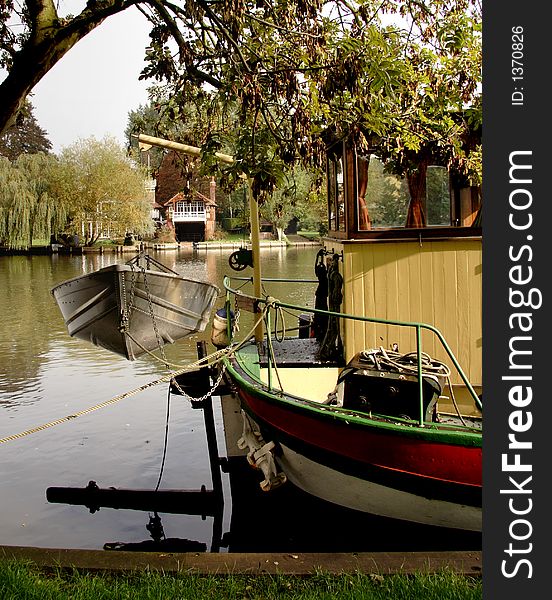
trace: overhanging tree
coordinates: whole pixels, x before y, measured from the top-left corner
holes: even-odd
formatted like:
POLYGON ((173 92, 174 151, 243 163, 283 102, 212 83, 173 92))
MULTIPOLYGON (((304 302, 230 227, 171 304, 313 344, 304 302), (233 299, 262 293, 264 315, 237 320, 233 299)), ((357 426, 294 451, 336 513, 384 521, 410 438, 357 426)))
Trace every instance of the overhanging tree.
MULTIPOLYGON (((355 133, 359 147, 374 150, 386 159, 391 170, 408 178, 414 199, 420 195, 426 163, 436 160, 472 179, 480 174, 477 158, 480 149, 465 145, 480 119, 481 44, 480 27, 480 4, 475 0, 436 0, 432 2, 387 1, 337 2, 306 2, 300 6, 268 3, 238 3, 235 11, 217 20, 212 18, 213 5, 196 2, 188 18, 175 12, 181 30, 179 52, 171 55, 167 42, 173 30, 161 20, 156 33, 159 47, 149 52, 147 74, 163 81, 160 96, 168 113, 178 120, 183 106, 193 100, 212 101, 212 108, 205 122, 203 141, 204 163, 216 169, 213 153, 222 150, 237 157, 235 167, 225 168, 219 175, 231 185, 238 184, 241 171, 253 179, 253 189, 260 204, 283 180, 284 171, 299 160, 305 165, 319 164, 324 155, 323 133, 330 130, 337 139, 355 133), (402 25, 383 25, 379 18, 387 13, 404 16, 402 25), (213 82, 210 90, 189 73, 207 73, 213 82), (228 118, 229 113, 238 115, 239 127, 231 129, 228 118), (209 28, 194 27, 199 20, 209 28)), ((216 7, 230 6, 224 1, 216 7)))
POLYGON ((461 129, 450 127, 445 115, 460 108, 477 110, 480 44, 477 33, 465 35, 481 21, 479 0, 331 0, 290 0, 273 2, 259 0, 95 0, 76 17, 59 18, 52 0, 27 0, 20 5, 8 0, 0 16, 3 59, 10 73, 0 86, 0 131, 14 117, 24 97, 43 74, 82 37, 109 16, 136 4, 152 23, 151 42, 146 54, 148 64, 142 76, 158 82, 167 113, 175 120, 181 119, 183 107, 196 100, 214 101, 206 120, 202 142, 205 164, 214 168, 213 153, 229 143, 238 162, 223 173, 229 184, 237 183, 242 171, 252 178, 254 192, 260 201, 274 190, 288 166, 298 161, 319 163, 324 151, 321 133, 331 127, 339 136, 356 130, 359 143, 388 149, 390 159, 402 161, 404 152, 419 143, 448 147, 451 163, 463 163, 457 140, 463 135, 461 129), (18 13, 28 30, 18 39, 12 35, 7 22, 18 13), (387 13, 403 16, 404 25, 383 26, 379 18, 387 13), (228 111, 238 111, 240 129, 228 132, 228 111), (426 106, 435 104, 439 108, 428 113, 426 106))
POLYGON ((7 76, 0 85, 0 134, 13 124, 24 105, 25 100, 34 87, 54 65, 86 35, 110 16, 136 4, 136 0, 98 0, 87 4, 80 14, 73 16, 58 13, 58 3, 53 0, 26 0, 22 2, 11 0, 6 0, 0 9, 0 66, 8 71, 7 76))
MULTIPOLYGON (((0 85, 0 134, 14 122, 28 95, 45 74, 88 33, 102 24, 104 20, 133 6, 137 6, 152 23, 151 45, 146 52, 152 63, 143 76, 161 79, 175 76, 172 54, 167 44, 171 39, 177 49, 179 63, 185 67, 187 77, 193 81, 219 86, 220 82, 209 66, 204 72, 194 48, 198 39, 210 44, 218 38, 224 45, 223 53, 228 46, 239 50, 239 32, 244 26, 244 13, 258 13, 257 3, 228 1, 196 0, 100 0, 89 1, 78 15, 68 14, 69 5, 51 0, 5 0, 0 7, 0 67, 7 70, 7 76, 0 85), (196 41, 190 35, 191 31, 195 32, 196 41)), ((264 9, 275 14, 293 13, 297 8, 302 16, 306 7, 319 5, 318 0, 289 0, 283 7, 267 2, 264 9)))

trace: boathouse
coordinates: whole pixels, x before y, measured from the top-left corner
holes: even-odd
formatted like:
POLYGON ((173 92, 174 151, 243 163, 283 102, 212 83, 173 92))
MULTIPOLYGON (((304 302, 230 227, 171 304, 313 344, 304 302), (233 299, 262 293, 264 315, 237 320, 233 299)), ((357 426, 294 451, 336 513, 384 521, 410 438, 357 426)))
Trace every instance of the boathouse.
POLYGON ((205 196, 197 190, 185 192, 181 191, 164 203, 166 223, 174 229, 176 240, 180 242, 185 241, 204 241, 212 239, 215 229, 216 210, 215 195, 216 184, 213 177, 210 183, 210 197, 205 196))
POLYGON ((183 161, 177 152, 171 151, 164 155, 156 176, 156 187, 155 196, 152 206, 152 216, 158 225, 166 225, 174 230, 175 237, 178 242, 193 242, 211 240, 215 232, 216 213, 216 183, 213 177, 201 177, 198 172, 197 166, 187 160, 183 161))

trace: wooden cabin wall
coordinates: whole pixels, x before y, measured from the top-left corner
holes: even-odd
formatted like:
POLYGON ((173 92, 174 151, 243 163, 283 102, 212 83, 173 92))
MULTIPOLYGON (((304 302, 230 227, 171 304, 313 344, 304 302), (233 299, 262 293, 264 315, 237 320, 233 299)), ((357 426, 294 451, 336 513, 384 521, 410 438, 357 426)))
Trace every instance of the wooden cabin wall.
MULTIPOLYGON (((436 327, 443 335, 472 384, 480 387, 482 378, 482 251, 481 238, 449 238, 435 240, 411 241, 383 240, 342 242, 337 240, 326 241, 326 249, 343 253, 342 272, 344 279, 343 313, 403 321, 423 322, 436 327)), ((365 324, 348 320, 342 333, 347 350, 347 361, 361 350, 382 346, 387 349, 397 342, 401 352, 416 351, 415 329, 383 325, 365 324)), ((433 333, 425 331, 422 336, 422 350, 450 365, 450 361, 433 333)), ((460 378, 453 372, 453 382, 460 382, 460 378)))

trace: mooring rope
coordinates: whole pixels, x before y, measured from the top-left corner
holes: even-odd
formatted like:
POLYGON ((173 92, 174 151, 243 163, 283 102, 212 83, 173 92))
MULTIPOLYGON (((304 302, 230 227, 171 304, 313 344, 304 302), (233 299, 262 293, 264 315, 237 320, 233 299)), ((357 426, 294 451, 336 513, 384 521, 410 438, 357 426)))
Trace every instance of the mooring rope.
POLYGON ((0 439, 0 444, 7 443, 61 424, 93 412, 111 405, 160 384, 169 382, 174 378, 190 370, 200 367, 212 366, 222 361, 226 356, 230 356, 234 353, 249 340, 254 333, 256 327, 263 319, 266 312, 266 308, 262 312, 255 324, 241 342, 227 348, 220 349, 207 356, 185 366, 177 371, 172 372, 157 379, 137 387, 131 390, 118 395, 108 400, 77 412, 66 416, 32 428, 0 439))
MULTIPOLYGON (((268 327, 268 323, 266 323, 268 335, 267 336, 267 343, 269 355, 269 366, 271 361, 280 387, 280 392, 283 392, 283 388, 274 352, 271 333, 268 327)), ((278 312, 282 310, 282 308, 278 306, 278 302, 275 298, 267 297, 266 300, 266 315, 268 316, 269 308, 274 307, 276 316, 275 321, 275 327, 277 324, 277 318, 278 312)), ((278 340, 276 331, 275 333, 275 339, 278 341, 283 341, 285 334, 285 322, 283 316, 281 318, 284 327, 282 339, 278 340)))
POLYGON ((90 413, 120 401, 121 400, 127 398, 158 384, 170 381, 174 374, 173 373, 118 395, 108 400, 72 414, 44 424, 35 427, 19 433, 8 436, 4 438, 0 439, 0 444, 15 440, 44 430, 90 413))

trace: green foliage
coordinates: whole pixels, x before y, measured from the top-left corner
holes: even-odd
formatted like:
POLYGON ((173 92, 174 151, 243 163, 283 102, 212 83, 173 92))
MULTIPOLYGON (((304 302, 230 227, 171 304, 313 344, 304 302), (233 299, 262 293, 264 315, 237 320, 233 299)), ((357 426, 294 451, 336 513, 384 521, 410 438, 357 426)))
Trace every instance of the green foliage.
POLYGON ((155 229, 154 236, 154 241, 161 243, 172 243, 176 242, 175 234, 174 229, 165 225, 163 225, 155 229))
MULTIPOLYGON (((257 199, 262 203, 281 181, 285 170, 295 164, 322 166, 326 132, 331 131, 337 138, 354 131, 361 146, 375 148, 400 176, 414 171, 419 161, 431 157, 470 181, 477 182, 481 174, 478 145, 481 111, 481 6, 479 0, 367 0, 351 3, 341 0, 292 0, 270 3, 247 0, 229 2, 165 1, 138 0, 138 4, 152 26, 143 77, 154 81, 154 109, 166 121, 191 133, 188 121, 190 106, 202 116, 192 121, 193 145, 202 146, 204 163, 212 175, 219 167, 212 155, 216 147, 228 146, 238 163, 224 171, 229 185, 235 187, 240 171, 252 178, 257 199)), ((47 1, 41 10, 31 10, 35 2, 7 3, 0 13, 1 62, 10 72, 0 88, 0 132, 15 115, 28 91, 74 44, 107 17, 136 3, 132 0, 107 0, 87 3, 81 14, 59 17, 55 4, 47 1), (16 34, 9 21, 15 16, 24 28, 16 34)), ((170 136, 184 142, 182 135, 170 136)))
POLYGON ((366 199, 368 210, 373 227, 390 227, 403 226, 405 222, 410 198, 405 180, 385 172, 383 163, 373 156, 369 162, 368 185, 366 199))
POLYGON ((63 150, 59 158, 43 154, 23 154, 13 164, 4 158, 0 158, 0 241, 11 248, 27 248, 35 238, 46 238, 64 232, 81 234, 83 225, 85 229, 86 243, 91 244, 96 241, 104 229, 109 229, 113 236, 124 236, 127 230, 141 235, 152 231, 153 226, 150 215, 150 203, 146 197, 144 173, 129 160, 124 151, 113 138, 106 138, 101 141, 91 138, 82 140, 63 150))
MULTIPOLYGON (((280 185, 286 186, 286 172, 298 163, 307 168, 323 166, 325 144, 352 132, 361 148, 374 150, 392 172, 409 178, 421 165, 443 164, 459 179, 476 184, 481 182, 481 6, 479 0, 363 0, 352 4, 343 0, 293 0, 271 3, 248 0, 217 2, 138 0, 138 4, 152 25, 143 78, 153 79, 153 106, 134 116, 136 124, 152 126, 152 119, 158 115, 152 133, 201 146, 204 174, 215 175, 226 190, 239 187, 242 172, 252 180, 255 198, 263 205, 280 185), (221 168, 213 153, 222 150, 236 158, 234 166, 221 168)), ((0 61, 8 70, 8 77, 0 85, 0 131, 12 120, 32 86, 83 36, 111 15, 133 5, 135 1, 111 0, 89 2, 80 14, 60 16, 53 2, 40 3, 43 10, 33 10, 34 2, 7 3, 0 13, 0 61), (24 26, 16 35, 9 21, 16 16, 24 26)))
POLYGON ((228 231, 240 230, 244 228, 244 219, 240 217, 224 217, 222 221, 223 228, 228 231))
MULTIPOLYGON (((279 230, 283 230, 292 218, 296 217, 299 221, 311 219, 309 225, 313 225, 312 221, 315 220, 316 211, 313 207, 317 206, 325 213, 325 203, 319 195, 314 187, 316 180, 314 175, 303 169, 296 167, 288 172, 284 177, 284 182, 268 198, 262 206, 261 215, 272 223, 279 230)), ((319 211, 320 221, 321 216, 319 211)))
POLYGON ((375 150, 393 172, 402 176, 414 172, 420 162, 439 163, 472 182, 480 181, 480 154, 481 80, 481 15, 478 0, 440 0, 412 3, 405 0, 366 1, 355 3, 309 0, 263 5, 245 0, 239 3, 212 5, 190 3, 186 16, 170 5, 165 15, 159 15, 145 75, 161 80, 160 106, 177 120, 189 104, 202 105, 207 117, 197 124, 196 139, 201 141, 204 168, 229 188, 238 186, 241 171, 252 178, 255 196, 262 205, 280 184, 285 186, 285 172, 299 162, 306 168, 323 165, 324 149, 330 131, 335 139, 352 132, 361 148, 375 150), (166 48, 172 31, 170 15, 179 27, 180 37, 175 37, 181 54, 171 63, 166 48), (238 160, 234 167, 221 167, 213 155, 222 148, 238 160))
POLYGON ((84 224, 85 244, 93 244, 105 229, 109 229, 111 236, 124 237, 127 231, 139 234, 146 234, 152 231, 153 226, 150 214, 151 207, 145 191, 145 172, 139 168, 129 159, 124 150, 114 138, 107 137, 100 141, 93 137, 81 140, 63 149, 59 157, 55 180, 55 191, 58 197, 68 208, 71 219, 69 231, 80 235, 84 224))
POLYGON ((427 173, 426 181, 427 187, 426 193, 427 217, 427 221, 429 225, 450 225, 451 216, 450 213, 450 197, 449 178, 446 169, 439 167, 429 167, 427 173))
POLYGON ((11 248, 26 248, 32 244, 33 239, 40 238, 50 239, 50 235, 62 229, 66 223, 67 206, 56 197, 52 184, 52 176, 57 167, 57 163, 54 157, 40 153, 36 154, 22 155, 13 163, 0 156, 0 242, 11 248))
POLYGON ((4 156, 13 162, 22 154, 34 154, 39 152, 48 153, 52 147, 51 142, 48 140, 46 132, 40 127, 33 113, 33 108, 31 104, 27 102, 16 123, 7 130, 4 135, 0 136, 0 155, 4 156))

